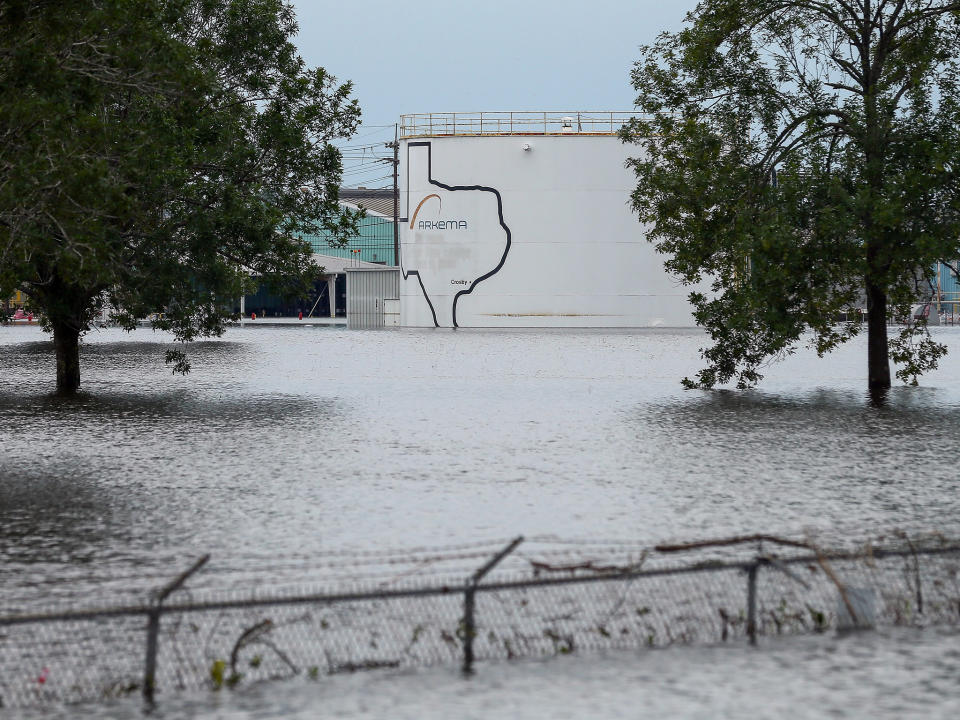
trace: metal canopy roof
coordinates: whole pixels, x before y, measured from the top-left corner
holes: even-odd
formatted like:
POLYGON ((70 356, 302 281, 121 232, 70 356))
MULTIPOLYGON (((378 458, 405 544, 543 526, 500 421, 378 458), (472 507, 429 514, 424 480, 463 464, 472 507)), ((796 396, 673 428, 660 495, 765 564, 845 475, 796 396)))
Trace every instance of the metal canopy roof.
POLYGON ((366 209, 373 215, 387 218, 392 220, 394 211, 394 194, 392 188, 380 189, 354 188, 340 188, 339 193, 339 201, 366 209))

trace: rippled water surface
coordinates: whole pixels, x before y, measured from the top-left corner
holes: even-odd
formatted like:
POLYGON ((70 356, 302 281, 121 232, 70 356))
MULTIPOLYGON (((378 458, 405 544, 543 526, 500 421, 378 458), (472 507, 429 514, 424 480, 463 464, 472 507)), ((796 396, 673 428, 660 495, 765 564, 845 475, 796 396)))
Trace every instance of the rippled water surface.
POLYGON ((955 448, 960 438, 960 328, 935 328, 952 353, 920 386, 895 388, 886 407, 874 408, 865 397, 865 342, 859 341, 823 360, 804 350, 769 369, 759 391, 683 391, 678 379, 697 371, 703 337, 698 331, 364 331, 303 327, 232 329, 224 338, 191 347, 192 373, 173 377, 162 361, 168 339, 144 329, 131 334, 110 330, 89 334, 83 348, 83 395, 70 401, 52 397, 54 365, 50 344, 38 328, 0 327, 0 607, 21 610, 52 599, 103 602, 118 586, 140 592, 202 552, 234 567, 266 566, 265 558, 343 548, 377 549, 533 534, 654 540, 761 531, 818 534, 871 534, 899 527, 956 530, 960 524, 955 448))
POLYGON ((840 527, 854 532, 955 525, 960 517, 955 451, 960 433, 960 332, 945 327, 938 335, 953 349, 942 367, 919 387, 895 388, 888 408, 875 409, 864 398, 864 347, 855 344, 822 361, 805 352, 771 368, 760 391, 684 391, 678 379, 697 370, 703 336, 693 331, 601 332, 411 331, 357 332, 327 328, 235 328, 219 341, 199 343, 190 350, 194 370, 186 377, 172 376, 163 363, 165 338, 148 331, 89 334, 83 350, 83 396, 67 402, 50 396, 54 363, 44 335, 36 328, 0 328, 0 428, 0 587, 108 568, 121 572, 169 567, 170 558, 209 552, 221 560, 335 548, 384 548, 544 533, 576 537, 683 538, 746 531, 799 531, 840 527))

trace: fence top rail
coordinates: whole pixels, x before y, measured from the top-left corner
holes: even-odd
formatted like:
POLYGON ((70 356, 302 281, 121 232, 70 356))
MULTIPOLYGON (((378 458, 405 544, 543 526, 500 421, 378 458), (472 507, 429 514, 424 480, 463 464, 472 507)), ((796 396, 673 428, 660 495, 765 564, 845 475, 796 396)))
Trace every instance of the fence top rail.
MULTIPOLYGON (((563 585, 579 584, 735 570, 746 571, 753 567, 771 564, 771 559, 780 565, 808 564, 820 561, 860 560, 960 553, 960 544, 952 543, 936 547, 927 546, 886 548, 872 547, 867 551, 824 552, 783 557, 760 555, 750 559, 725 560, 711 560, 685 565, 646 569, 641 566, 601 571, 591 575, 580 575, 503 579, 475 585, 468 577, 460 584, 427 585, 393 589, 363 590, 352 592, 305 592, 273 596, 250 596, 231 599, 217 599, 167 603, 162 606, 162 614, 210 611, 241 608, 316 603, 335 603, 459 594, 471 589, 479 593, 563 585)), ((145 615, 156 611, 156 606, 146 604, 12 615, 0 617, 0 627, 33 623, 87 620, 110 617, 145 615)), ((216 588, 203 590, 216 594, 216 588)))
POLYGON ((624 111, 502 111, 426 113, 401 115, 399 127, 399 138, 451 136, 559 135, 614 135, 637 114, 624 111))

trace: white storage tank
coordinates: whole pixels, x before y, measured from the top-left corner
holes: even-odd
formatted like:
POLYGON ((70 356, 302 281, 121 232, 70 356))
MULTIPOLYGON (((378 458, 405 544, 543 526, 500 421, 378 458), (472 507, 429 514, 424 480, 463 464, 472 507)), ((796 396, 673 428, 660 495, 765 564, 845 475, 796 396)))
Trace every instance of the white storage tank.
POLYGON ((624 145, 616 135, 629 113, 499 113, 403 115, 399 153, 400 213, 400 323, 407 327, 693 327, 687 288, 669 274, 630 207, 630 195, 637 181, 624 162, 641 151, 636 145, 624 145))

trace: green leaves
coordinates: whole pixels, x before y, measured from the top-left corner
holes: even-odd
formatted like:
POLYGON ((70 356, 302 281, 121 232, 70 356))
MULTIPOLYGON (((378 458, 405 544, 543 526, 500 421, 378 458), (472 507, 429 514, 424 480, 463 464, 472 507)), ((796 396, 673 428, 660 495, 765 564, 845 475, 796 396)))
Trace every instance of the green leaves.
MULTIPOLYGON (((822 355, 857 334, 860 326, 836 322, 849 309, 866 307, 866 287, 890 300, 867 307, 869 312, 908 316, 910 305, 926 292, 937 260, 960 258, 960 188, 958 184, 960 105, 960 28, 951 1, 878 2, 871 11, 840 0, 704 0, 680 33, 661 35, 653 46, 644 48, 632 74, 638 109, 645 114, 624 128, 622 138, 639 146, 640 153, 628 164, 639 178, 632 205, 670 270, 699 290, 691 295, 696 317, 715 343, 702 354, 709 365, 687 386, 706 387, 731 382, 745 388, 761 380, 761 367, 807 341, 822 355)), ((905 379, 934 366, 942 352, 935 343, 914 340, 927 332, 921 324, 891 346, 889 357, 902 365, 905 379)), ((886 347, 886 317, 871 326, 886 347)), ((889 377, 889 369, 874 368, 870 378, 889 377)))
POLYGON ((210 669, 210 677, 212 686, 214 690, 219 690, 223 687, 226 677, 227 662, 222 659, 217 659, 212 662, 210 669))
POLYGON ((945 346, 932 340, 927 331, 925 322, 908 322, 901 330, 897 337, 890 342, 890 355, 893 360, 902 366, 897 371, 896 376, 905 383, 917 386, 919 375, 925 372, 936 368, 940 359, 945 355, 947 350, 945 346))
MULTIPOLYGON (((297 27, 291 5, 279 0, 82 0, 64 3, 50 1, 4 4, 0 13, 0 297, 21 288, 57 323, 85 329, 96 306, 108 300, 124 326, 134 328, 137 319, 157 313, 156 327, 172 331, 180 341, 221 333, 244 278, 254 275, 298 293, 312 278, 309 246, 299 238, 322 229, 339 239, 353 232, 358 214, 342 211, 336 200, 342 165, 332 140, 352 135, 361 115, 348 83, 340 84, 321 68, 307 68, 291 41, 297 27)), ((179 356, 172 358, 180 372, 190 366, 179 356)))

